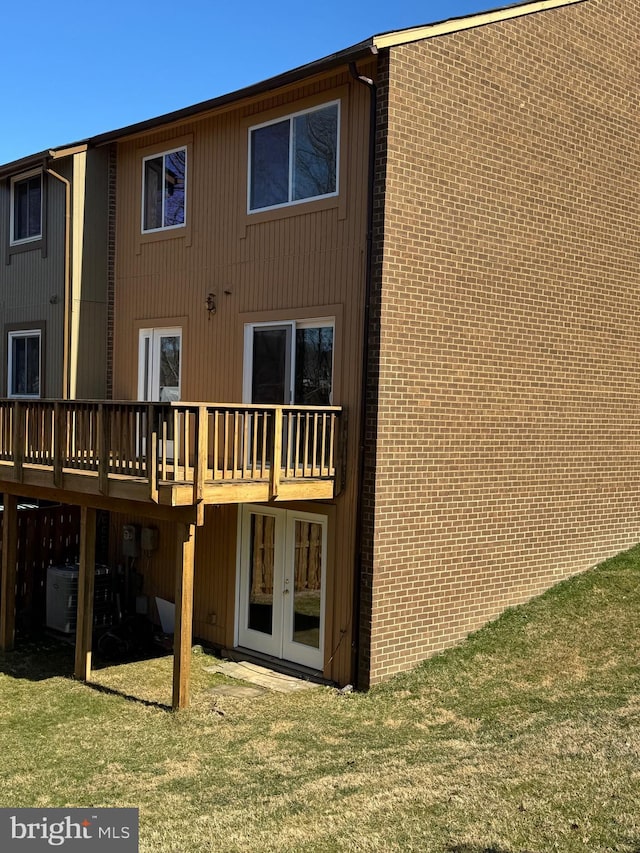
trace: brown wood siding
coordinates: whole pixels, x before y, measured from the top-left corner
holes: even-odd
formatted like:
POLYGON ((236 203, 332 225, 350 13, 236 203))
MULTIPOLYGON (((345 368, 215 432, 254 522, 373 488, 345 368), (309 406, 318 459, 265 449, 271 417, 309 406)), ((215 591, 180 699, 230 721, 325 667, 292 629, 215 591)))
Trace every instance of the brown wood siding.
MULTIPOLYGON (((235 565, 235 547, 237 519, 236 506, 209 507, 205 511, 205 526, 196 529, 196 569, 194 583, 194 636, 217 646, 233 645, 235 589, 235 572, 229 569, 235 565)), ((141 528, 147 526, 154 527, 158 532, 158 549, 141 555, 133 562, 133 569, 142 576, 141 594, 148 598, 150 618, 156 625, 160 625, 155 600, 156 596, 172 602, 175 598, 175 546, 176 528, 171 522, 150 521, 142 516, 126 516, 111 514, 111 564, 126 565, 122 550, 122 524, 132 524, 141 528)))
MULTIPOLYGON (((345 407, 348 418, 348 460, 345 492, 335 501, 335 523, 329 533, 334 561, 328 572, 326 659, 334 658, 325 675, 343 683, 352 677, 352 625, 357 441, 361 366, 367 186, 368 91, 345 72, 233 109, 118 144, 118 159, 114 398, 136 399, 139 328, 174 325, 183 327, 182 399, 239 402, 242 398, 244 322, 336 315, 334 403, 345 407), (246 215, 247 127, 280 114, 284 116, 311 103, 322 103, 341 97, 341 137, 340 196, 334 203, 310 203, 252 218, 246 215), (179 140, 188 142, 187 210, 188 226, 181 237, 170 231, 164 239, 140 237, 141 152, 170 149, 179 140), (217 313, 209 318, 204 302, 209 292, 216 293, 217 313)), ((197 529, 194 634, 221 645, 233 644, 235 593, 237 509, 208 508, 205 527, 197 529)), ((172 537, 161 537, 160 549, 154 560, 154 582, 172 599, 172 537)), ((323 512, 322 504, 308 504, 311 511, 323 512)))
POLYGON ((87 201, 84 212, 82 265, 81 276, 82 287, 79 302, 74 308, 80 315, 77 349, 77 379, 76 396, 80 399, 99 399, 104 397, 106 392, 107 300, 108 256, 108 167, 109 149, 91 149, 87 152, 85 197, 87 201))

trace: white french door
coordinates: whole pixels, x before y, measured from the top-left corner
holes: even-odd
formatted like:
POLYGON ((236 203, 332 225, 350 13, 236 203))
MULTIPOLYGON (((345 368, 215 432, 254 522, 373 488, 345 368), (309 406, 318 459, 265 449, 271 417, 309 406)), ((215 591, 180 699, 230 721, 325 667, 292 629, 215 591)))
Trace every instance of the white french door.
POLYGON ((241 515, 237 625, 238 645, 319 670, 323 669, 327 536, 327 517, 302 511, 273 509, 269 507, 243 505, 241 515))
POLYGON ((165 329, 144 329, 140 330, 139 350, 138 398, 143 401, 166 402, 180 401, 182 332, 180 328, 165 329))
MULTIPOLYGON (((179 401, 181 396, 181 364, 182 332, 181 328, 151 328, 140 330, 139 342, 138 383, 138 399, 147 402, 168 402, 179 401)), ((172 432, 166 442, 166 457, 173 457, 174 449, 174 437, 172 432)), ((168 426, 169 430, 173 430, 173 423, 170 419, 168 426)), ((163 448, 159 445, 159 455, 163 448)), ((144 447, 144 436, 141 441, 144 447)))

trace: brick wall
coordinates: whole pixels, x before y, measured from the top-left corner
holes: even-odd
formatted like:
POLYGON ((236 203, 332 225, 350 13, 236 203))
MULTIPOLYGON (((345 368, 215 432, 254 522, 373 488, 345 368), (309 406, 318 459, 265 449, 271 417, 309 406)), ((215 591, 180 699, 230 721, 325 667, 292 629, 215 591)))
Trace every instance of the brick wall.
POLYGON ((499 613, 640 540, 640 155, 639 86, 640 3, 635 0, 591 0, 587 2, 393 49, 381 66, 379 151, 387 144, 387 159, 378 158, 377 233, 384 236, 384 255, 377 254, 370 371, 379 386, 370 396, 364 506, 363 579, 360 683, 376 682, 452 644, 499 613))

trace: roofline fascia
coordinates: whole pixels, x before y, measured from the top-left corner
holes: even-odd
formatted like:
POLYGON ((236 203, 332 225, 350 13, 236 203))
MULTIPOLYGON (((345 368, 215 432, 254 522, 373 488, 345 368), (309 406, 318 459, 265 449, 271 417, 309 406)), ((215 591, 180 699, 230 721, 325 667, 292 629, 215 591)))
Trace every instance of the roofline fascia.
POLYGON ((589 0, 533 0, 533 2, 528 2, 478 13, 468 16, 450 19, 440 22, 402 30, 389 32, 377 35, 372 38, 372 44, 379 50, 410 43, 415 41, 433 38, 512 19, 588 1, 589 0))
POLYGON ((41 166, 49 160, 50 156, 50 150, 43 151, 0 166, 0 178, 4 178, 15 174, 19 174, 41 166))
POLYGON ((5 178, 12 175, 18 175, 24 172, 41 167, 45 167, 47 163, 53 160, 59 160, 88 150, 89 145, 87 141, 83 141, 53 149, 48 149, 8 163, 0 165, 0 178, 5 178))
POLYGON ((275 90, 301 81, 312 76, 326 72, 360 59, 374 57, 378 52, 377 47, 368 39, 344 50, 243 88, 188 107, 92 137, 89 141, 92 146, 104 145, 128 137, 145 133, 164 126, 200 116, 250 98, 266 94, 275 90))

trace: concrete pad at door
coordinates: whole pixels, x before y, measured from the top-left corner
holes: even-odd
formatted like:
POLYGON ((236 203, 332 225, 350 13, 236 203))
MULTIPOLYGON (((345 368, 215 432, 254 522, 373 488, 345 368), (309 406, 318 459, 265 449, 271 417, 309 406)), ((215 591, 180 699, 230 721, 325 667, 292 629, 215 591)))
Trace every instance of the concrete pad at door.
POLYGON ((276 672, 265 667, 245 661, 221 661, 220 663, 206 668, 206 672, 218 672, 228 677, 240 680, 265 689, 283 693, 292 693, 319 687, 318 684, 276 672))

